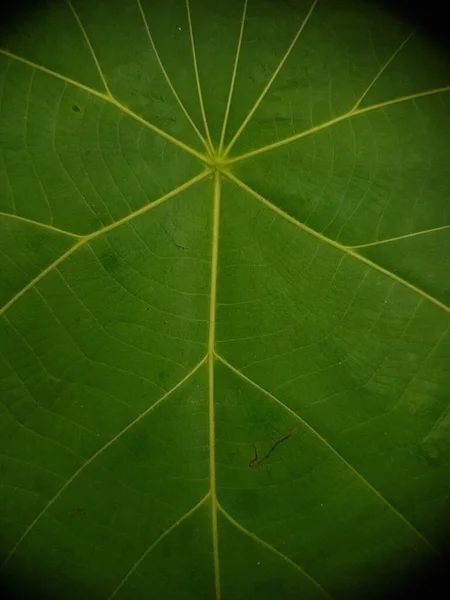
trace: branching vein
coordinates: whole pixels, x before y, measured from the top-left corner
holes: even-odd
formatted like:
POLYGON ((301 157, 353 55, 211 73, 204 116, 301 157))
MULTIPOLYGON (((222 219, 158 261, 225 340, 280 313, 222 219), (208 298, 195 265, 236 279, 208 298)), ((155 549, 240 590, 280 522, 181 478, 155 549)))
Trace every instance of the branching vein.
POLYGON ((326 446, 329 451, 345 464, 348 469, 361 481, 363 485, 369 488, 377 498, 409 528, 435 555, 439 553, 424 536, 396 509, 390 503, 382 494, 365 479, 363 475, 356 470, 329 442, 305 420, 270 392, 251 379, 218 354, 216 354, 216 358, 220 361, 238 376, 242 378, 293 416, 311 433, 320 440, 322 444, 326 446))
POLYGON ((182 149, 206 165, 210 164, 208 157, 198 152, 180 140, 172 136, 146 120, 111 96, 102 92, 100 92, 81 83, 45 67, 14 54, 4 49, 0 49, 0 53, 12 60, 14 60, 54 77, 70 85, 78 88, 112 105, 150 130, 154 133, 170 142, 174 145, 182 149))
POLYGON ((206 361, 205 356, 193 369, 170 390, 166 393, 125 427, 105 444, 78 468, 51 499, 47 503, 27 528, 9 553, 1 566, 0 570, 4 568, 18 548, 29 534, 42 517, 51 507, 60 496, 83 471, 106 450, 165 400, 169 396, 184 384, 206 361))
POLYGON ((193 514, 209 499, 210 493, 208 492, 199 502, 181 517, 171 526, 153 542, 134 564, 110 596, 108 600, 112 600, 116 596, 119 591, 134 573, 148 555, 152 552, 154 548, 176 528, 193 514))
POLYGON ((157 61, 160 68, 167 83, 179 105, 192 127, 204 146, 206 151, 210 153, 211 147, 198 129, 188 112, 175 89, 162 62, 154 42, 142 5, 140 0, 137 0, 138 5, 144 24, 148 37, 157 61))
POLYGON ((443 231, 450 229, 450 225, 446 225, 437 227, 410 233, 390 238, 382 239, 377 241, 350 246, 347 247, 355 250, 359 249, 376 246, 413 238, 423 236, 431 233, 443 231))
POLYGON ((105 77, 101 68, 95 52, 85 29, 71 1, 67 0, 67 2, 73 14, 82 33, 91 54, 95 64, 98 72, 106 91, 107 95, 112 98, 112 95, 109 88, 105 77))
POLYGON ((314 0, 307 14, 295 36, 282 59, 252 108, 235 134, 224 152, 224 156, 228 156, 229 152, 256 111, 266 95, 285 63, 292 51, 297 41, 313 12, 318 0, 314 0))
POLYGON ((372 80, 353 107, 350 112, 351 113, 355 111, 361 103, 370 90, 374 85, 379 78, 392 62, 411 38, 414 35, 415 31, 412 31, 394 52, 381 68, 372 80))
POLYGON ((328 128, 336 124, 351 118, 390 106, 422 98, 443 93, 450 91, 450 85, 441 87, 396 98, 365 107, 349 111, 342 115, 306 130, 283 139, 227 160, 227 165, 234 164, 291 143, 308 136, 328 128))
POLYGON ((199 103, 203 121, 207 140, 209 148, 211 153, 213 152, 213 148, 209 130, 206 115, 203 99, 198 66, 192 23, 190 8, 190 4, 189 0, 186 0, 186 6, 190 36, 193 62, 196 81, 198 93, 199 103))
POLYGON ((324 597, 332 600, 332 598, 320 584, 300 566, 274 547, 244 527, 237 521, 218 503, 218 509, 231 524, 253 540, 281 558, 302 574, 304 576, 316 587, 323 593, 324 597))
POLYGON ((220 140, 219 149, 219 155, 222 153, 226 131, 227 124, 233 95, 240 55, 245 23, 248 0, 245 0, 243 10, 236 54, 230 86, 228 98, 223 122, 220 140))
POLYGON ((293 224, 300 229, 319 239, 329 245, 332 246, 385 275, 434 304, 446 312, 450 312, 450 308, 442 302, 416 286, 392 272, 360 254, 355 249, 343 245, 329 238, 309 227, 305 224, 299 221, 272 203, 232 174, 228 171, 224 171, 224 175, 242 189, 283 218, 293 224))
POLYGON ((196 183, 204 179, 210 174, 209 169, 174 189, 160 198, 142 207, 136 211, 113 223, 100 229, 94 233, 84 236, 79 236, 79 241, 77 242, 33 279, 21 290, 6 303, 0 310, 0 316, 6 312, 16 301, 24 295, 43 279, 46 275, 52 271, 76 251, 89 242, 102 235, 126 223, 156 207, 184 191, 196 183))
POLYGON ((79 239, 83 237, 79 235, 72 232, 55 227, 51 225, 30 219, 11 213, 7 213, 0 211, 0 217, 8 218, 26 223, 42 228, 46 229, 55 233, 61 234, 79 239))

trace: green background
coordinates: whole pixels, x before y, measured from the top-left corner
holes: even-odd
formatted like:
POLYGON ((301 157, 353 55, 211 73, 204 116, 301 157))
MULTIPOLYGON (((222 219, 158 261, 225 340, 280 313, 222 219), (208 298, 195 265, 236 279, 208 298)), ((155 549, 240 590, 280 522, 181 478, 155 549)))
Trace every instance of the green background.
POLYGON ((408 22, 383 11, 378 3, 343 0, 234 0, 88 1, 43 3, 19 15, 4 34, 0 54, 0 315, 1 430, 0 435, 0 541, 3 576, 30 578, 36 591, 66 598, 327 599, 380 597, 406 572, 437 557, 442 550, 450 493, 450 369, 449 306, 450 74, 448 58, 408 22), (256 448, 259 459, 291 432, 257 467, 248 468, 256 448))

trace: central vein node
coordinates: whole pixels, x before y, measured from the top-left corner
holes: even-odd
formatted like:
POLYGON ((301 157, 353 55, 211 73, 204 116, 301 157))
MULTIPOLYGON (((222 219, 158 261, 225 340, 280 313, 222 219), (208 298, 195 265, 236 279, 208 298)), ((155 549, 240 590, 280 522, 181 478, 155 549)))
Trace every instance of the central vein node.
POLYGON ((215 170, 220 172, 225 169, 229 161, 215 149, 213 149, 209 157, 209 163, 211 167, 215 170))

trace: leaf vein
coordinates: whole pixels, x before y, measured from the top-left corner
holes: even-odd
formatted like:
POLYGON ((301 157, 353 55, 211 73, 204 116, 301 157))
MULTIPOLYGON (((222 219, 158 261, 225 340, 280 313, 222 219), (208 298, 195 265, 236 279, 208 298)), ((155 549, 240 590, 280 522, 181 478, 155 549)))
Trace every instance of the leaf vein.
POLYGON ((296 219, 262 196, 227 170, 223 172, 227 178, 280 216, 300 229, 319 239, 323 242, 360 261, 390 278, 429 301, 446 312, 450 312, 450 307, 431 295, 399 276, 371 260, 360 254, 349 246, 345 246, 322 234, 296 219))
POLYGON ((350 471, 361 481, 363 485, 367 486, 381 502, 387 506, 405 525, 408 528, 430 549, 436 554, 438 554, 437 550, 430 543, 398 510, 394 508, 390 502, 358 471, 316 430, 298 414, 289 407, 270 392, 248 377, 238 369, 231 364, 221 356, 216 353, 216 358, 222 362, 227 367, 238 376, 246 381, 280 406, 294 417, 317 438, 341 461, 345 464, 350 471))
POLYGON ((158 406, 169 396, 184 384, 206 361, 206 356, 186 375, 174 386, 162 396, 158 400, 129 423, 99 449, 77 469, 58 491, 47 503, 27 528, 13 547, 0 567, 0 571, 5 567, 18 548, 34 527, 42 517, 51 507, 72 482, 100 455, 119 439, 128 431, 148 414, 158 406))

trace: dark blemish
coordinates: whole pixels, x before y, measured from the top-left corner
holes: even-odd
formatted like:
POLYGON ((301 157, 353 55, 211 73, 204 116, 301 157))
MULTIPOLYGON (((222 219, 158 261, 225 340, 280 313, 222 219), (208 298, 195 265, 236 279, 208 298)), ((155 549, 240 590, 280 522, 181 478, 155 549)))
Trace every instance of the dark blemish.
POLYGON ((80 112, 80 107, 78 105, 74 104, 72 106, 72 110, 75 112, 80 112))
POLYGON ((79 507, 77 507, 73 512, 72 510, 71 515, 74 516, 83 516, 85 513, 84 509, 79 507))
POLYGON ((298 427, 296 427, 286 435, 276 441, 265 455, 258 457, 258 453, 255 445, 253 445, 254 451, 254 457, 249 463, 249 467, 254 467, 258 466, 265 460, 269 458, 271 454, 275 449, 278 445, 287 440, 298 433, 298 427))

